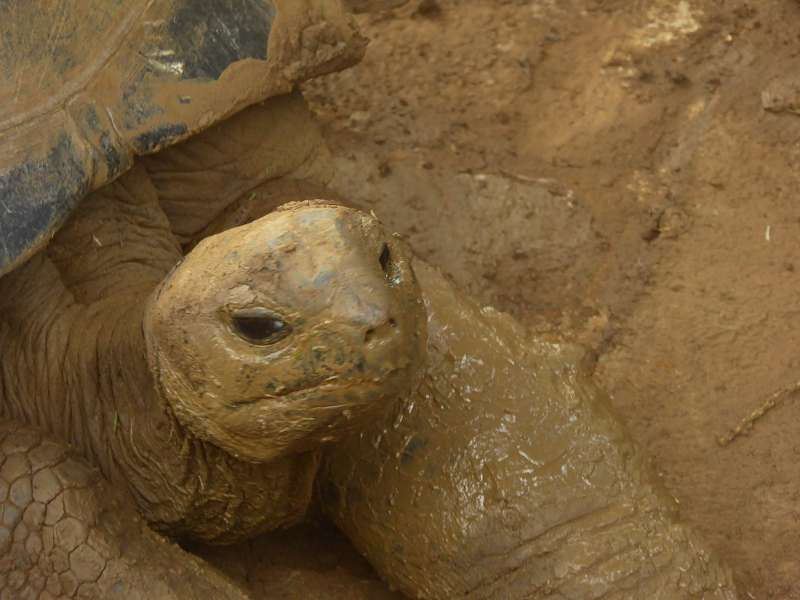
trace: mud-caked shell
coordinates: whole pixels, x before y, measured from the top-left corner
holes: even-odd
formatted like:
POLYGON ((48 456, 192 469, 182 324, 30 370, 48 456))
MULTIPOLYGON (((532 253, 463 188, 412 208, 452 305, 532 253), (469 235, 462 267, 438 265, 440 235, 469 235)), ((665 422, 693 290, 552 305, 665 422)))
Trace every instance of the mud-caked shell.
POLYGON ((79 201, 89 192, 99 188, 130 168, 135 156, 151 153, 200 131, 253 103, 289 91, 301 79, 344 67, 360 58, 364 44, 338 0, 82 0, 30 0, 0 3, 0 153, 0 276, 11 270, 47 243, 79 201))

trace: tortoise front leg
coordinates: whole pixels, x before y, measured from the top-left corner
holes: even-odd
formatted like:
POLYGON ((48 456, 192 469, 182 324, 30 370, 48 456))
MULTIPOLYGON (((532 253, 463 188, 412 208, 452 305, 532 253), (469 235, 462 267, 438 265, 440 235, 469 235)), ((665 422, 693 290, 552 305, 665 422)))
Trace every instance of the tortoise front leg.
POLYGON ((601 392, 578 372, 575 361, 556 346, 530 340, 511 318, 465 300, 434 270, 418 261, 414 263, 429 315, 429 370, 419 392, 393 409, 386 420, 332 450, 322 473, 321 494, 326 511, 385 578, 414 598, 525 599, 641 599, 736 598, 730 575, 693 531, 677 522, 674 503, 649 480, 642 458, 607 409, 601 392))
POLYGON ((0 420, 0 599, 96 598, 113 599, 217 599, 244 600, 244 594, 212 568, 151 531, 139 518, 134 508, 91 469, 64 446, 49 440, 36 430, 0 420))

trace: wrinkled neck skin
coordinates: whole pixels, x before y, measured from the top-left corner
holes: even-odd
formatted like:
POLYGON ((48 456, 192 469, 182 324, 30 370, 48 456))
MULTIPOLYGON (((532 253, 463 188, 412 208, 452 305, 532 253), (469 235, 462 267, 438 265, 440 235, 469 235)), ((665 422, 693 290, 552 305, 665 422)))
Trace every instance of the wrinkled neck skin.
POLYGON ((102 192, 90 195, 48 249, 0 280, 0 415, 39 427, 74 446, 111 480, 127 486, 144 517, 159 531, 214 543, 227 543, 299 521, 306 511, 319 458, 314 453, 293 455, 264 465, 239 462, 216 447, 193 438, 183 429, 157 391, 147 363, 143 318, 147 301, 168 271, 180 260, 179 246, 171 239, 166 218, 158 219, 133 180, 143 174, 135 170, 102 192))
POLYGON ((4 308, 0 328, 0 342, 3 348, 2 375, 2 415, 42 428, 68 442, 94 463, 111 479, 123 478, 128 470, 160 454, 169 463, 185 440, 171 415, 158 401, 144 359, 144 339, 141 328, 143 289, 127 294, 124 302, 119 298, 85 304, 79 302, 61 282, 61 273, 46 255, 38 255, 22 268, 0 281, 4 308), (158 433, 145 443, 148 430, 158 433))

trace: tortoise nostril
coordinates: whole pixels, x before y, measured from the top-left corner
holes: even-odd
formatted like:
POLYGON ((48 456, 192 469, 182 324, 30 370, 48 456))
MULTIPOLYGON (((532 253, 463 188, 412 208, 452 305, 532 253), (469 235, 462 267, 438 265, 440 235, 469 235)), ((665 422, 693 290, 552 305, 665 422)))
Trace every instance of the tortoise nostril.
POLYGON ((382 338, 386 338, 391 337, 398 324, 394 318, 389 318, 382 324, 376 327, 370 328, 365 332, 364 341, 367 345, 380 340, 382 338))
POLYGON ((384 273, 388 276, 390 267, 391 253, 388 244, 384 243, 382 247, 381 253, 379 257, 379 262, 382 269, 384 273))
POLYGON ((379 259, 379 263, 386 280, 390 287, 396 287, 402 283, 402 274, 399 266, 387 243, 383 243, 379 259))

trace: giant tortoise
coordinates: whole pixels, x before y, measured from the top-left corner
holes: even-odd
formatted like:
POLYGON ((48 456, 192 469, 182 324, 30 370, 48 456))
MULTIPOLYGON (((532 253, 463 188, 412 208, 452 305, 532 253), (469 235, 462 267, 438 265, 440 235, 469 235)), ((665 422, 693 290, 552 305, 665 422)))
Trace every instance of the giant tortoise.
POLYGON ((510 319, 461 298, 436 271, 418 261, 370 215, 325 202, 278 204, 287 194, 301 196, 325 181, 326 159, 300 97, 290 93, 295 81, 357 60, 364 46, 337 2, 322 0, 163 0, 71 3, 42 1, 3 4, 3 133, 0 160, 0 349, 0 598, 243 598, 243 592, 210 567, 158 534, 222 545, 297 523, 317 504, 340 527, 386 580, 410 596, 424 598, 734 598, 729 575, 691 531, 676 523, 670 501, 648 480, 641 460, 567 350, 528 340, 510 319))

